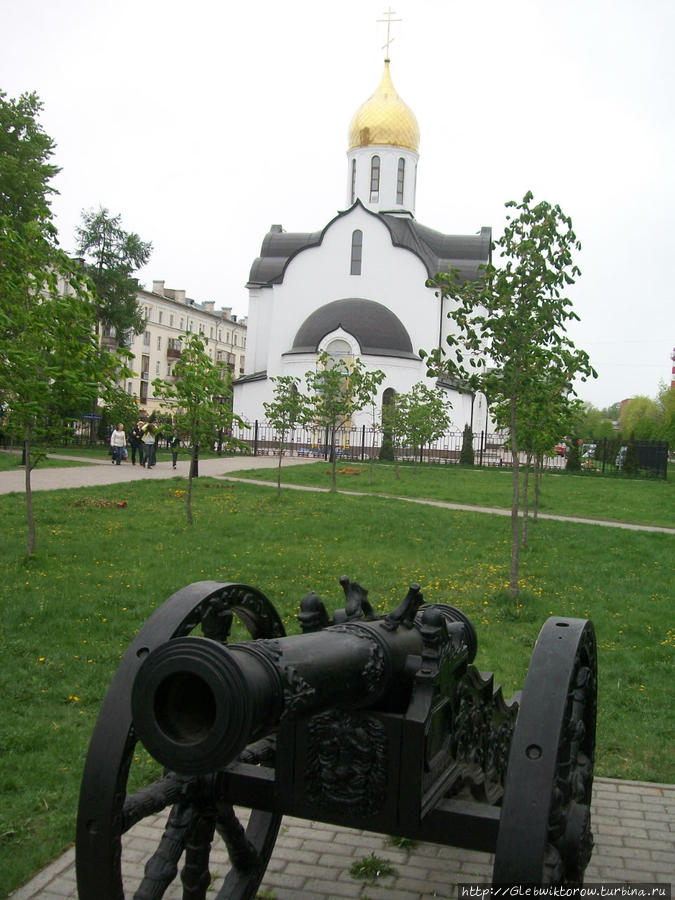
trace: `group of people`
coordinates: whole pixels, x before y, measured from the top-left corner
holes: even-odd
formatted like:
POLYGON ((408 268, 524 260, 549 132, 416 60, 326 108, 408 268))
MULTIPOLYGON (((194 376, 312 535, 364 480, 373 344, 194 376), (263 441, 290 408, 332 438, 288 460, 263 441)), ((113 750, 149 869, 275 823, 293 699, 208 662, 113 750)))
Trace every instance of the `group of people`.
MULTIPOLYGON (((149 469, 156 465, 157 430, 155 424, 149 421, 139 420, 131 429, 128 443, 131 449, 131 463, 135 466, 137 453, 140 465, 149 469)), ((123 459, 128 458, 127 449, 127 438, 123 423, 119 423, 111 435, 110 440, 113 464, 120 465, 123 459)), ((178 435, 174 431, 169 441, 169 447, 171 451, 173 470, 177 465, 178 449, 180 442, 178 435)))

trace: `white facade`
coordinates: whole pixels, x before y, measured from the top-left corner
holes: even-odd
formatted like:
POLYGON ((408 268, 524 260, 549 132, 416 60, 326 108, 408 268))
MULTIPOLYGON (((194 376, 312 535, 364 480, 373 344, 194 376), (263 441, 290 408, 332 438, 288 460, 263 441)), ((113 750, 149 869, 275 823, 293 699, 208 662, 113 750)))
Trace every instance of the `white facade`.
MULTIPOLYGON (((131 365, 134 375, 123 383, 126 391, 136 397, 140 408, 150 413, 159 408, 159 401, 154 398, 152 384, 155 378, 171 380, 174 365, 180 357, 180 339, 187 333, 202 334, 206 342, 207 351, 214 362, 230 369, 234 379, 244 374, 247 336, 247 318, 232 316, 231 309, 216 310, 212 301, 199 304, 187 297, 185 291, 165 288, 163 281, 154 281, 152 291, 141 290, 136 297, 145 323, 144 331, 132 337, 127 344, 133 355, 131 365)), ((115 343, 115 336, 104 334, 102 340, 115 343)))
MULTIPOLYGON (((245 376, 235 384, 234 409, 246 422, 265 421, 263 404, 273 398, 273 377, 290 374, 304 381, 304 374, 315 367, 317 352, 328 348, 333 340, 343 340, 369 370, 381 369, 386 374, 375 403, 378 421, 385 391, 407 392, 420 380, 433 388, 436 380, 428 378, 419 350, 430 351, 444 341, 450 324, 433 290, 425 286, 428 278, 454 264, 465 278, 476 278, 479 264, 490 259, 490 230, 483 228, 478 235, 447 236, 423 227, 414 220, 419 131, 413 114, 394 91, 386 61, 382 82, 373 96, 357 111, 350 129, 347 159, 347 195, 349 208, 335 216, 321 231, 305 234, 284 232, 281 226, 273 226, 263 241, 260 257, 253 262, 249 280, 248 348, 245 376)), ((476 402, 471 392, 446 389, 452 405, 452 428, 461 430, 467 422, 478 431, 486 425, 476 419, 476 402)), ((369 408, 353 419, 356 426, 373 424, 373 411, 369 408)))

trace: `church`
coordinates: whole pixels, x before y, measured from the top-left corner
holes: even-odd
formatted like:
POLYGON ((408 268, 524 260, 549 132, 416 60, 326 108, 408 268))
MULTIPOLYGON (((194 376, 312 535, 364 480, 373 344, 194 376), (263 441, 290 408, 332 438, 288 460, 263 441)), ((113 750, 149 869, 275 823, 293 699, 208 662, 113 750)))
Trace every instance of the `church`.
MULTIPOLYGON (((419 352, 444 345, 449 326, 446 303, 425 285, 427 279, 454 266, 462 279, 475 280, 491 255, 491 228, 485 227, 473 235, 447 235, 419 224, 415 216, 420 134, 416 116, 394 89, 388 58, 376 91, 356 111, 349 126, 345 207, 320 230, 311 232, 288 232, 274 224, 263 239, 260 256, 253 261, 247 285, 249 296, 246 372, 234 384, 234 412, 250 423, 265 421, 263 402, 273 400, 274 376, 291 375, 300 379, 315 366, 318 352, 325 351, 335 357, 359 358, 368 370, 381 370, 386 374, 375 403, 377 412, 398 393, 409 392, 416 382, 444 388, 451 404, 452 430, 461 431, 468 423, 474 432, 486 427, 487 407, 483 395, 476 396, 460 384, 429 379, 419 352)), ((353 419, 352 426, 373 423, 371 408, 353 419)))

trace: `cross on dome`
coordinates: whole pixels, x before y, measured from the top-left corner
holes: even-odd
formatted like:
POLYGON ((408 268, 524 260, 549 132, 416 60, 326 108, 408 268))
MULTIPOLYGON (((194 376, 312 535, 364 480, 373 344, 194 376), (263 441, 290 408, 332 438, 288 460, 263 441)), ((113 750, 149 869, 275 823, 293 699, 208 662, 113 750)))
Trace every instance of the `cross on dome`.
POLYGON ((390 36, 390 27, 392 22, 401 22, 403 19, 394 19, 391 17, 397 14, 389 7, 388 10, 382 14, 388 18, 384 19, 379 19, 375 21, 383 23, 386 22, 387 26, 387 37, 385 45, 381 48, 386 50, 386 55, 385 59, 389 61, 389 51, 390 45, 395 38, 390 36))

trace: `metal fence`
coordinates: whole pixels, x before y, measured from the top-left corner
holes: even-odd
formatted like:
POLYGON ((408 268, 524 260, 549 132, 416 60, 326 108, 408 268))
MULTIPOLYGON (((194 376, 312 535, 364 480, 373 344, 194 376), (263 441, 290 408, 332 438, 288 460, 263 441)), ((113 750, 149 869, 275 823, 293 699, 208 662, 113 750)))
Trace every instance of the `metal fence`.
MULTIPOLYGON (((341 429, 337 432, 335 444, 337 457, 346 461, 362 462, 380 458, 383 436, 382 430, 363 426, 359 428, 341 429)), ((456 431, 447 433, 440 438, 417 451, 409 447, 397 447, 395 451, 397 460, 441 464, 459 464, 463 441, 463 432, 456 431)), ((330 455, 330 429, 297 428, 287 435, 284 452, 288 456, 328 459, 330 455)), ((511 465, 511 454, 506 445, 508 437, 507 433, 488 433, 482 431, 472 434, 472 445, 475 465, 500 467, 511 465)), ((233 436, 244 443, 253 455, 277 455, 279 447, 275 428, 267 423, 257 422, 233 429, 233 436)), ((565 468, 565 460, 553 454, 545 460, 547 467, 561 469, 565 468)))
MULTIPOLYGON (((625 461, 630 442, 617 438, 588 439, 579 446, 581 474, 622 474, 627 471, 625 461)), ((338 430, 335 443, 337 457, 346 461, 363 462, 380 458, 383 439, 382 429, 363 427, 338 430)), ((459 464, 463 442, 463 432, 451 431, 416 452, 410 447, 395 448, 398 461, 417 461, 434 464, 459 464)), ((330 430, 305 427, 294 429, 286 438, 284 455, 328 460, 330 453, 330 430)), ((489 433, 481 431, 472 434, 474 465, 485 467, 511 467, 511 455, 506 432, 489 433)), ((234 427, 231 434, 245 446, 242 452, 258 456, 278 454, 277 431, 268 423, 256 421, 249 424, 234 427)), ((630 473, 643 477, 667 478, 669 444, 655 441, 633 441, 637 459, 637 470, 630 473)), ((98 422, 92 422, 92 415, 71 423, 59 444, 65 446, 108 446, 108 435, 98 433, 98 422)), ((565 471, 570 449, 561 444, 544 457, 544 469, 565 471)), ((21 446, 18 436, 0 433, 0 446, 21 446)), ((223 438, 215 435, 213 449, 219 451, 223 438)), ((163 447, 165 436, 159 433, 158 445, 163 447)), ((523 465, 528 461, 526 455, 521 453, 520 460, 523 465)))

